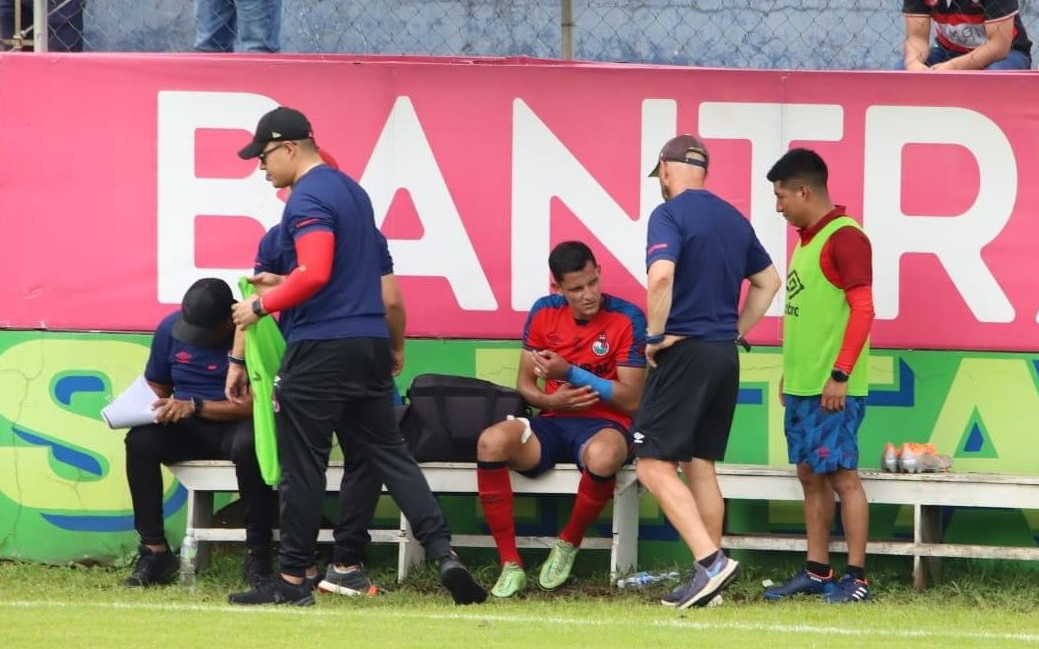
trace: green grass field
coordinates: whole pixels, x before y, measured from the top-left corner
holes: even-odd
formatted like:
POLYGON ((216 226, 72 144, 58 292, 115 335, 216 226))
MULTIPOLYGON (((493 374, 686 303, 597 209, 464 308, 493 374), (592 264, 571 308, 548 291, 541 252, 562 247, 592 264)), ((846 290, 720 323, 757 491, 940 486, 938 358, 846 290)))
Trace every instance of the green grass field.
MULTIPOLYGON (((909 589, 906 571, 881 569, 872 575, 873 602, 836 607, 811 599, 769 605, 760 600, 762 568, 750 569, 727 591, 723 607, 677 612, 655 603, 665 587, 626 592, 606 587, 595 573, 601 561, 588 562, 574 584, 555 594, 543 593, 529 586, 524 598, 469 607, 454 607, 430 568, 419 572, 403 586, 394 585, 390 561, 376 563, 373 576, 392 590, 373 599, 320 595, 317 606, 305 609, 278 607, 233 608, 225 604, 227 592, 239 590, 237 556, 223 553, 201 577, 194 593, 177 586, 131 592, 120 585, 128 569, 43 566, 0 562, 0 649, 63 647, 221 649, 331 645, 349 647, 513 647, 522 648, 743 646, 775 648, 831 646, 838 643, 854 647, 1010 647, 1039 645, 1039 591, 1034 574, 1011 565, 945 563, 945 582, 921 594, 909 589)), ((496 575, 494 564, 480 563, 476 571, 481 582, 490 585, 496 575)), ((796 561, 764 568, 775 578, 797 567, 796 561)))

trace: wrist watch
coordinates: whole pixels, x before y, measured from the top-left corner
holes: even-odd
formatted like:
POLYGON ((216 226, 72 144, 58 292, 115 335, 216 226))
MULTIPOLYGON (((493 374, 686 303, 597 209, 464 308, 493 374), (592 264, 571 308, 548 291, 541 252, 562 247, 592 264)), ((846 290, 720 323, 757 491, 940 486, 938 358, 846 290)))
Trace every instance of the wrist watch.
POLYGON ((199 397, 191 397, 191 401, 193 409, 192 417, 197 417, 201 415, 203 407, 203 400, 199 397))
POLYGON ((849 379, 849 374, 840 369, 834 368, 831 373, 831 377, 835 382, 842 383, 846 383, 849 379))
POLYGON ((258 298, 252 304, 252 312, 258 317, 262 317, 267 314, 263 311, 262 300, 258 298))

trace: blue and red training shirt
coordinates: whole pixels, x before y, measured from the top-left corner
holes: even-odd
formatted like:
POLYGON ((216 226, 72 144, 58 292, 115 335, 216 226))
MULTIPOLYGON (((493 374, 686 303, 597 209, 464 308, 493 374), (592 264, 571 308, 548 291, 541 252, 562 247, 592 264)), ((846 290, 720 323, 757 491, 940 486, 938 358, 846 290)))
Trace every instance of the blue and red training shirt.
POLYGON ((178 340, 172 336, 172 328, 180 313, 179 309, 163 319, 154 334, 144 376, 148 381, 173 387, 173 397, 183 400, 198 397, 204 400, 220 401, 225 400, 224 391, 228 366, 227 355, 231 350, 233 339, 229 337, 225 345, 214 347, 197 347, 178 340))
MULTIPOLYGON (((642 310, 625 300, 604 294, 600 311, 591 319, 586 321, 576 319, 566 299, 560 295, 548 295, 537 300, 529 312, 523 333, 523 345, 525 350, 550 350, 556 352, 567 361, 604 379, 618 380, 617 367, 646 367, 645 342, 646 320, 642 310)), ((630 415, 601 400, 588 409, 575 412, 542 411, 545 416, 604 418, 630 428, 633 419, 630 415)), ((554 393, 566 381, 548 380, 545 386, 546 395, 554 393)))
MULTIPOLYGON (((280 233, 281 225, 277 223, 263 236, 259 244, 254 265, 254 273, 268 272, 280 275, 288 275, 297 265, 295 246, 286 247, 280 233)), ((379 252, 381 272, 382 276, 393 274, 394 270, 392 257, 389 252, 387 239, 378 231, 379 252)), ((278 312, 278 322, 283 334, 292 329, 295 316, 295 307, 291 307, 278 312)))
POLYGON ((372 206, 367 193, 353 180, 341 172, 326 165, 319 165, 306 173, 295 184, 284 209, 279 231, 279 249, 294 248, 298 239, 311 232, 329 232, 335 237, 331 275, 325 284, 301 303, 293 306, 292 322, 283 331, 288 343, 306 340, 328 340, 357 337, 389 338, 381 292, 380 233, 375 226, 372 206))

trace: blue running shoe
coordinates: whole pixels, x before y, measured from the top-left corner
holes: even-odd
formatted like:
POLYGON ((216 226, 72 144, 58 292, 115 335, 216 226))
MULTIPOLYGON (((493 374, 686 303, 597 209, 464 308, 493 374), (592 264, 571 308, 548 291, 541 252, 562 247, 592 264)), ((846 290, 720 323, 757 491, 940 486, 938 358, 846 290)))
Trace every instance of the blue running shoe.
POLYGON ((661 597, 660 603, 664 606, 671 607, 676 607, 680 603, 682 594, 684 593, 686 586, 686 581, 691 580, 695 573, 692 571, 685 576, 684 581, 671 591, 661 597))
POLYGON ((765 601, 775 601, 788 598, 800 593, 826 596, 836 588, 832 569, 827 576, 820 576, 805 570, 803 570, 780 585, 768 587, 764 592, 765 601))
POLYGON ((710 567, 706 568, 697 563, 685 582, 681 584, 670 593, 662 598, 661 603, 666 606, 672 606, 682 610, 695 606, 703 607, 709 604, 717 594, 730 584, 737 577, 739 570, 739 563, 719 552, 718 557, 710 567))
POLYGON ((846 603, 859 602, 867 600, 869 596, 868 582, 864 580, 859 580, 849 574, 845 574, 837 583, 835 588, 824 596, 824 601, 828 603, 846 603))

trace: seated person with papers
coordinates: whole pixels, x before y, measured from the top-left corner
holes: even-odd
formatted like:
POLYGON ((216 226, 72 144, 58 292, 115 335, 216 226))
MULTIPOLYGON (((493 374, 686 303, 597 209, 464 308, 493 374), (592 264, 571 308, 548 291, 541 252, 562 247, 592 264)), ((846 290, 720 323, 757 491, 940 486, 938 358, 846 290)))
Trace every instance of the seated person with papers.
POLYGON ((230 287, 222 279, 204 278, 189 287, 180 309, 163 319, 156 331, 143 377, 158 398, 152 403, 153 422, 132 427, 126 437, 126 467, 134 514, 134 524, 140 538, 139 557, 126 585, 134 588, 170 583, 178 572, 178 557, 171 552, 164 532, 162 464, 190 460, 221 459, 235 462, 239 490, 246 512, 247 554, 244 567, 245 580, 254 587, 270 577, 272 529, 275 494, 262 479, 255 452, 251 400, 236 404, 225 399, 224 391, 228 362, 243 362, 229 354, 235 333, 230 311, 234 302, 230 287))

